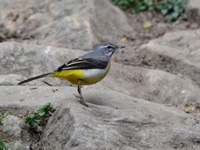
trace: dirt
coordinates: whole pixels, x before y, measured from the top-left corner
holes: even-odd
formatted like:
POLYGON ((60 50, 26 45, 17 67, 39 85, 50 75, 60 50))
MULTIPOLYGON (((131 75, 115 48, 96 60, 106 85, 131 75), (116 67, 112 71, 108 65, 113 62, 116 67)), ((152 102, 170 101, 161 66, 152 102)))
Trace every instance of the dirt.
MULTIPOLYGON (((42 147, 42 143, 40 139, 41 139, 40 134, 42 134, 33 130, 27 125, 21 125, 23 129, 21 135, 22 141, 25 143, 22 143, 28 145, 27 143, 32 143, 28 146, 30 147, 30 149, 38 150, 42 150, 41 147, 42 147)), ((5 114, 3 113, 8 112, 8 115, 12 115, 17 117, 23 120, 29 115, 31 115, 27 112, 31 111, 25 108, 17 109, 13 107, 0 107, 0 115, 5 114)), ((6 143, 10 143, 6 145, 10 145, 7 147, 13 146, 15 142, 17 139, 18 138, 12 135, 5 134, 4 132, 0 130, 0 136, 3 140, 4 139, 5 144, 6 143)))
POLYGON ((3 24, 0 24, 0 42, 11 41, 23 42, 25 40, 30 40, 34 39, 34 37, 28 33, 19 33, 16 31, 11 31, 6 28, 3 24))
POLYGON ((156 68, 156 65, 151 65, 151 61, 148 57, 143 59, 138 57, 137 52, 140 46, 149 42, 150 40, 158 38, 162 36, 166 33, 171 32, 183 30, 192 30, 199 29, 200 25, 196 23, 191 23, 187 21, 178 20, 170 23, 165 21, 164 17, 155 12, 144 12, 137 14, 133 14, 126 12, 125 13, 131 25, 136 33, 135 37, 129 37, 128 35, 124 35, 125 44, 126 44, 128 50, 123 50, 119 52, 114 56, 114 60, 119 63, 121 63, 125 65, 140 66, 150 68, 156 68), (142 24, 146 21, 150 21, 152 23, 152 27, 148 28, 143 28, 142 24))

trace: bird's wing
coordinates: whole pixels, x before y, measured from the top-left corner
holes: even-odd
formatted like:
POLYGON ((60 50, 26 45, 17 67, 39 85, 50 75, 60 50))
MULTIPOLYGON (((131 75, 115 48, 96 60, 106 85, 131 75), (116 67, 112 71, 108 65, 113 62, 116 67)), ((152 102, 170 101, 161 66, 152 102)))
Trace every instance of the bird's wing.
POLYGON ((77 58, 70 61, 68 63, 64 64, 57 69, 57 71, 65 70, 80 69, 102 69, 106 68, 106 67, 108 63, 108 61, 106 61, 99 59, 87 58, 83 58, 79 57, 81 58, 77 58))

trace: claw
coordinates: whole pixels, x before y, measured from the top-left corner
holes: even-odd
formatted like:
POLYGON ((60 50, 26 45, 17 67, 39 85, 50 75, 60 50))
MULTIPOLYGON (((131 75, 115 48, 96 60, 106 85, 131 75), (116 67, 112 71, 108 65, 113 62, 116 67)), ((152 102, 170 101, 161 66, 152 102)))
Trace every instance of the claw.
POLYGON ((83 98, 79 95, 74 94, 75 97, 81 99, 79 100, 80 104, 81 104, 87 107, 88 107, 90 106, 85 103, 83 98))
POLYGON ((75 94, 74 95, 75 97, 80 99, 80 96, 75 94))
POLYGON ((79 103, 85 106, 88 107, 90 106, 88 105, 82 100, 78 101, 81 102, 79 103))

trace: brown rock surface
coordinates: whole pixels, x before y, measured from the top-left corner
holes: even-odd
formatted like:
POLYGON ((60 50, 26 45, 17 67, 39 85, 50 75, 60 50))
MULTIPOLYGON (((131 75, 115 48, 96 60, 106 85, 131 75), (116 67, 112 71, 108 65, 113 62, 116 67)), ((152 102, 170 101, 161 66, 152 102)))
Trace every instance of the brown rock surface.
POLYGON ((1 24, 11 31, 16 31, 20 34, 24 35, 24 38, 30 37, 31 39, 25 41, 29 43, 50 46, 64 47, 71 48, 77 48, 83 50, 90 49, 96 44, 100 41, 107 41, 116 42, 118 38, 126 34, 134 34, 134 31, 129 24, 126 17, 120 9, 113 5, 107 0, 93 0, 73 1, 75 0, 61 1, 47 0, 43 1, 37 0, 32 0, 28 2, 25 0, 16 1, 10 0, 6 1, 4 0, 0 0, 0 14, 1 18, 0 23, 1 24))
POLYGON ((192 31, 181 31, 169 33, 166 34, 162 37, 151 41, 145 45, 138 51, 140 56, 141 57, 145 58, 146 57, 150 59, 152 64, 148 64, 162 70, 173 73, 177 75, 184 76, 186 76, 190 78, 196 83, 200 86, 200 65, 200 61, 199 57, 200 53, 199 49, 200 45, 199 41, 200 35, 200 30, 196 30, 192 31))
MULTIPOLYGON (((187 147, 188 149, 197 150, 199 149, 199 138, 200 126, 191 115, 187 114, 180 110, 175 108, 169 107, 135 98, 116 92, 109 90, 104 91, 98 90, 88 90, 84 92, 86 101, 89 105, 88 108, 80 104, 73 94, 76 93, 76 88, 68 87, 27 87, 14 86, 10 87, 4 86, 0 86, 0 97, 5 100, 0 103, 0 107, 6 109, 10 110, 10 113, 16 113, 18 116, 20 111, 22 116, 26 114, 26 110, 32 110, 48 102, 51 102, 56 110, 53 115, 49 120, 41 136, 43 146, 40 142, 36 143, 40 147, 44 147, 48 149, 60 150, 65 149, 117 149, 139 149, 137 150, 156 149, 164 150, 167 149, 176 149, 182 147, 187 147), (57 89, 54 93, 52 89, 57 89), (15 108, 15 111, 14 111, 10 108, 15 108)), ((23 139, 22 135, 26 137, 28 133, 24 132, 20 137, 16 136, 15 141, 21 141, 22 144, 29 145, 33 139, 23 139)), ((1 128, 0 133, 4 132, 5 126, 0 126, 1 128)), ((4 124, 8 124, 9 120, 4 120, 4 124)), ((23 131, 16 128, 19 131, 23 131)))

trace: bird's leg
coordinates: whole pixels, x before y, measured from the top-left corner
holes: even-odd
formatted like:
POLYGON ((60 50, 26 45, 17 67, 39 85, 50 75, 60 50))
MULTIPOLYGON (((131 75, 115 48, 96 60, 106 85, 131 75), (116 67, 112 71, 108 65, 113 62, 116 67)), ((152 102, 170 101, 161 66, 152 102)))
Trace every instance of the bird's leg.
POLYGON ((84 101, 84 99, 82 95, 81 88, 81 80, 79 80, 78 83, 78 90, 77 88, 79 95, 80 96, 75 95, 76 97, 80 99, 80 103, 85 106, 88 107, 88 106, 84 101))

